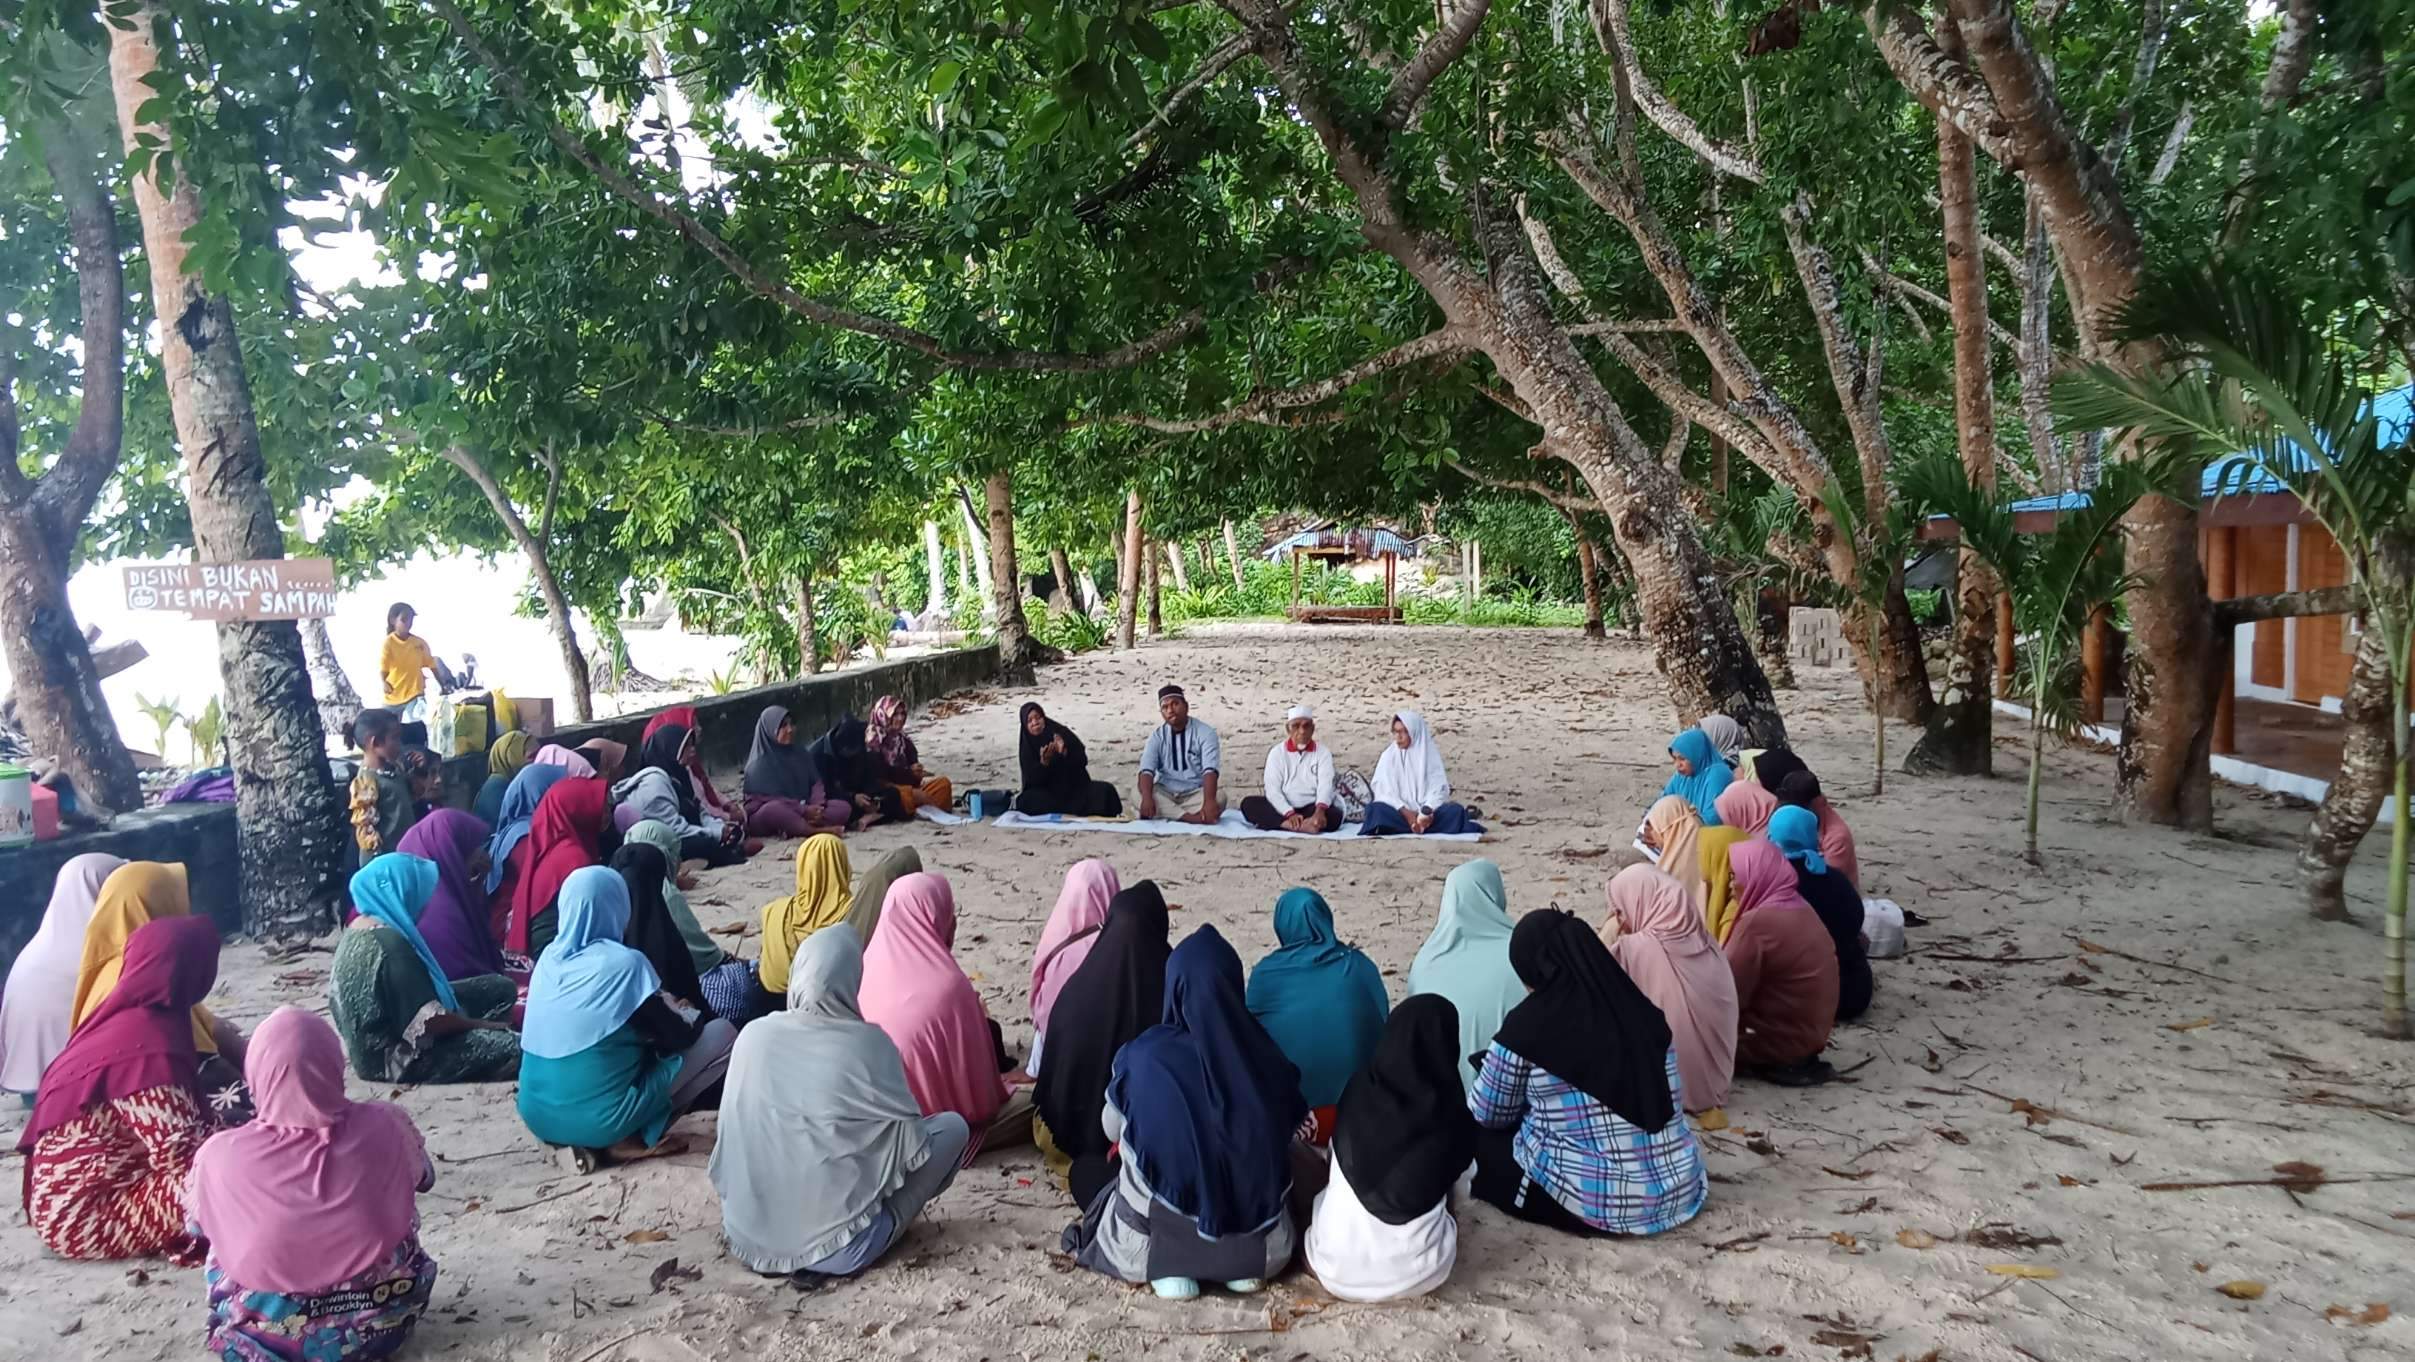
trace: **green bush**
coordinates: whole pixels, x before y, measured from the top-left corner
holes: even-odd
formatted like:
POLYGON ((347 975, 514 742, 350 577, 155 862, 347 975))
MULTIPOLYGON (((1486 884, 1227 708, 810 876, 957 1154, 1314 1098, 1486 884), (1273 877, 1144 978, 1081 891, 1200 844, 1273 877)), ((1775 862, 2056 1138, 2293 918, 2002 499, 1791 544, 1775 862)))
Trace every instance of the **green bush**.
POLYGON ((1038 600, 1026 600, 1026 614, 1031 623, 1033 636, 1040 642, 1069 654, 1088 652, 1105 646, 1111 636, 1108 622, 1077 611, 1054 615, 1038 600))
POLYGON ((1907 601, 1915 623, 1924 628, 1938 625, 1944 619, 1945 593, 1941 590, 1915 590, 1906 591, 1907 601))

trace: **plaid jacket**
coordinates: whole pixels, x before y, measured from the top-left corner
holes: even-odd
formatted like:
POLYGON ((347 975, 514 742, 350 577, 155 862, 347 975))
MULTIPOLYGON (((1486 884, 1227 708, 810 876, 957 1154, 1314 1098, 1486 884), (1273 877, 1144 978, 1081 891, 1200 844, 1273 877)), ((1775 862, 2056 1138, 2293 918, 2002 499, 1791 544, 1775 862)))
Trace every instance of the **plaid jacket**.
POLYGON ((1696 1134, 1684 1114, 1673 1046, 1663 1060, 1677 1115, 1659 1132, 1646 1132, 1620 1118, 1603 1104, 1497 1043, 1486 1055, 1468 1104, 1480 1125, 1496 1129, 1519 1126, 1511 1149, 1517 1163, 1564 1208, 1596 1228, 1617 1233, 1651 1234, 1676 1226, 1696 1215, 1706 1200, 1708 1183, 1696 1134))

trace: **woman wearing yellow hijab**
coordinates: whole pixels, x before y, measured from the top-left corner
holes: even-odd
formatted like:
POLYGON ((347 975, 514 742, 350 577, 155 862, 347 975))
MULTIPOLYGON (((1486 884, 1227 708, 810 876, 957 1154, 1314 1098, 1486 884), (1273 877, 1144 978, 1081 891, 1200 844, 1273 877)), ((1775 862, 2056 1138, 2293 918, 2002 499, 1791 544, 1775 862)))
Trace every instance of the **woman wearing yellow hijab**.
MULTIPOLYGON (((102 885, 85 934, 71 1016, 73 1026, 80 1026, 117 985, 126 944, 138 928, 152 921, 190 915, 187 869, 182 863, 130 862, 113 871, 102 885)), ((194 1043, 203 1057, 218 1053, 216 1019, 202 1006, 192 1008, 194 1043)))
POLYGON ((759 985, 777 999, 787 996, 790 963, 796 949, 815 932, 847 920, 850 906, 851 867, 845 845, 838 836, 824 833, 809 837, 800 845, 796 857, 796 892, 766 905, 762 917, 762 947, 758 971, 759 985))
POLYGON ((502 802, 513 778, 528 765, 530 754, 529 737, 524 731, 514 730, 501 734, 487 750, 489 775, 474 799, 472 813, 491 827, 499 822, 502 802))
POLYGON ((1721 826, 1702 829, 1699 836, 1699 867, 1702 879, 1700 887, 1705 924, 1715 939, 1724 945, 1737 920, 1738 906, 1732 893, 1732 873, 1729 853, 1734 846, 1753 839, 1754 835, 1740 828, 1721 826))

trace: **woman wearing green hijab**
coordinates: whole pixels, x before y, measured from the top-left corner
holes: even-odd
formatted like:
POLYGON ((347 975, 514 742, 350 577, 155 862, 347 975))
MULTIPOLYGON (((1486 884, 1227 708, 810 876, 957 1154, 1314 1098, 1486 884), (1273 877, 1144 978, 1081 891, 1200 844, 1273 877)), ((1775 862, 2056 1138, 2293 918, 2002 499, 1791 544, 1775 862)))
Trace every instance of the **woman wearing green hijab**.
POLYGON ((867 946, 871 943, 889 889, 900 878, 923 871, 923 864, 917 851, 910 845, 891 850, 865 871, 854 889, 845 921, 855 929, 861 942, 867 946))
POLYGON ((1338 940, 1331 908, 1315 890, 1294 886, 1277 899, 1273 914, 1279 948, 1258 962, 1247 981, 1247 1008, 1301 1074, 1301 1095, 1317 1119, 1317 1144, 1331 1138, 1334 1107, 1348 1082, 1374 1054, 1390 1010, 1380 971, 1364 953, 1338 940))
POLYGON ((1506 890, 1498 866, 1489 859, 1475 859, 1458 866, 1446 878, 1437 924, 1413 961, 1408 978, 1409 995, 1435 994, 1448 998, 1458 1011, 1460 1074, 1464 1086, 1472 1091, 1476 1073, 1468 1059, 1486 1053, 1509 1011, 1527 994, 1509 960, 1509 942, 1515 926, 1508 912, 1506 890))

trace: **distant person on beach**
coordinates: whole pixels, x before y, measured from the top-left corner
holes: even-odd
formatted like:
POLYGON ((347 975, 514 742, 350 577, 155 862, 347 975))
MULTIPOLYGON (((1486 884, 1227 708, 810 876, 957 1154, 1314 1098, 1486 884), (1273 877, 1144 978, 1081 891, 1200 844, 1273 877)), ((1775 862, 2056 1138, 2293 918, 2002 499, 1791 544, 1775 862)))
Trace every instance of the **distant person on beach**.
POLYGON ((1245 797, 1238 808, 1244 818, 1259 830, 1322 833, 1338 830, 1342 819, 1335 801, 1335 769, 1330 748, 1315 741, 1315 711, 1305 703, 1291 707, 1286 716, 1286 737, 1269 750, 1264 769, 1264 794, 1245 797))
POLYGON ((847 801, 854 815, 848 827, 858 832, 883 821, 909 817, 898 788, 879 779, 877 764, 866 744, 867 723, 851 713, 845 713, 819 738, 810 745, 809 752, 825 783, 828 799, 847 801))
MULTIPOLYGON (((665 708, 650 719, 641 734, 641 745, 663 727, 675 724, 688 728, 697 741, 687 746, 682 763, 689 776, 693 790, 704 809, 725 821, 746 825, 748 821, 743 803, 725 798, 711 779, 700 751, 702 729, 697 710, 691 704, 665 708)), ((749 848, 749 856, 761 848, 749 848)))
POLYGON ((1416 710, 1399 710, 1392 717, 1389 742, 1378 761, 1372 783, 1372 799, 1365 812, 1360 835, 1450 835, 1484 829, 1473 823, 1464 804, 1454 801, 1443 758, 1425 718, 1416 710))
POLYGON ((367 708, 356 721, 356 736, 364 758, 349 787, 348 802, 360 866, 394 849, 417 820, 417 803, 405 765, 400 721, 389 711, 367 708))
POLYGON ((1221 759, 1220 740, 1213 726, 1192 717, 1183 687, 1169 683, 1157 692, 1162 722, 1146 741, 1139 766, 1136 818, 1149 821, 1161 817, 1161 804, 1172 810, 1173 821, 1212 825, 1220 819, 1223 808, 1218 793, 1221 759))
POLYGON ((953 805, 953 788, 949 778, 931 774, 922 764, 915 744, 905 731, 909 711, 901 696, 889 694, 875 701, 866 715, 865 742, 877 779, 894 788, 907 816, 926 805, 945 811, 953 805))
POLYGON ((847 828, 854 810, 847 800, 835 797, 809 746, 799 741, 789 710, 773 704, 759 713, 740 785, 745 815, 750 831, 767 837, 802 838, 822 832, 841 833, 847 828))
POLYGON ((1737 917, 1723 947, 1734 981, 1739 1010, 1736 1067, 1788 1087, 1825 1082, 1834 1072, 1818 1057, 1830 1038, 1838 1009, 1840 975, 1836 949, 1820 919, 1800 893, 1794 868, 1775 844, 1757 838, 1736 844, 1730 852, 1737 917))
POLYGON ((1022 787, 1015 801, 1018 812, 1036 815, 1058 814, 1087 817, 1117 817, 1122 809, 1120 794, 1112 784, 1091 778, 1084 744, 1072 730, 1049 717, 1037 701, 1024 703, 1019 713, 1018 738, 1022 787))
POLYGON ((422 721, 427 717, 425 674, 433 670, 442 689, 451 690, 456 680, 424 639, 412 633, 416 612, 410 604, 398 602, 389 607, 387 614, 388 633, 382 641, 380 667, 384 705, 406 721, 422 721))

